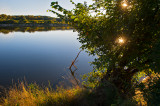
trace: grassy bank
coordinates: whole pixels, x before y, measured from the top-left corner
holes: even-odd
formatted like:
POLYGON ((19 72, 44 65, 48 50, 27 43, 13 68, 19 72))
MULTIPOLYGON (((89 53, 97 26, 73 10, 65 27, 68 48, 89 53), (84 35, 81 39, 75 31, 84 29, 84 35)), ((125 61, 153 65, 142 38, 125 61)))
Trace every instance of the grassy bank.
POLYGON ((58 106, 65 106, 72 105, 75 103, 75 99, 77 101, 80 97, 84 96, 84 89, 81 88, 77 86, 77 87, 72 88, 68 89, 64 89, 60 87, 55 90, 54 90, 50 87, 40 88, 38 85, 34 84, 27 85, 22 82, 17 86, 11 87, 6 96, 7 97, 2 98, 3 105, 15 106, 31 106, 42 105, 47 106, 51 105, 58 106))
MULTIPOLYGON (((108 83, 102 85, 97 88, 93 89, 90 89, 82 88, 78 86, 67 89, 65 89, 61 87, 57 87, 56 91, 55 89, 54 91, 50 86, 42 88, 40 87, 36 84, 28 84, 30 85, 25 84, 22 82, 16 86, 16 85, 9 89, 5 97, 1 98, 2 99, 1 104, 3 106, 109 106, 112 104, 116 104, 118 99, 119 101, 120 99, 116 90, 115 87, 108 83)), ((123 104, 134 104, 127 100, 122 100, 118 103, 123 104)))
POLYGON ((131 99, 126 98, 128 99, 121 98, 116 87, 112 84, 106 81, 99 85, 98 87, 90 89, 88 88, 84 88, 77 86, 72 87, 67 89, 62 88, 64 87, 58 87, 55 91, 50 85, 47 87, 40 87, 36 84, 29 84, 29 85, 23 82, 22 82, 17 85, 15 85, 8 90, 7 91, 5 96, 1 98, 0 106, 51 106, 112 106, 129 106, 144 105, 151 104, 149 105, 159 104, 159 81, 160 83, 159 77, 155 76, 152 76, 141 82, 145 86, 136 89, 136 95, 131 99), (148 83, 153 81, 154 79, 157 83, 153 84, 155 85, 148 83), (157 95, 158 96, 153 96, 153 95, 157 95))

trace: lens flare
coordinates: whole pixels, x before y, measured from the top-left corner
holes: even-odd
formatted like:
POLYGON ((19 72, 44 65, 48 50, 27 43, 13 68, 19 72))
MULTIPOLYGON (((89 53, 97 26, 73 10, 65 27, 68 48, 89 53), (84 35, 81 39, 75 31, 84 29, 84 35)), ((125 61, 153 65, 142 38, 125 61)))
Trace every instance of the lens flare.
POLYGON ((120 44, 124 43, 124 39, 123 38, 119 38, 118 41, 120 44))
POLYGON ((123 3, 122 5, 123 7, 127 7, 128 6, 127 3, 123 3))

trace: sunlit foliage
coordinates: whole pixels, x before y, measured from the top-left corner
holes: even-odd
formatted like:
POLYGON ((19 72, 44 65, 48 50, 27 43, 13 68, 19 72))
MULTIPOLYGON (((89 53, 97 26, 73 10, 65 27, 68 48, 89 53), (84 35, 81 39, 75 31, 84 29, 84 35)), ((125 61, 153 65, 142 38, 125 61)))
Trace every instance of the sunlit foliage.
POLYGON ((74 9, 70 10, 65 9, 58 4, 58 2, 52 2, 51 7, 55 10, 49 10, 61 18, 68 22, 76 29, 79 34, 79 40, 82 44, 82 49, 87 49, 87 52, 91 55, 96 55, 99 57, 91 64, 94 64, 94 70, 88 76, 84 76, 89 79, 87 81, 93 84, 93 83, 97 85, 97 82, 103 82, 103 80, 109 81, 115 84, 122 96, 127 97, 133 96, 134 92, 133 87, 131 82, 134 75, 138 72, 145 71, 146 74, 149 74, 151 68, 155 72, 159 72, 160 66, 160 5, 160 0, 94 0, 94 4, 88 6, 86 2, 82 3, 75 3, 71 0, 70 1, 75 7, 74 9))

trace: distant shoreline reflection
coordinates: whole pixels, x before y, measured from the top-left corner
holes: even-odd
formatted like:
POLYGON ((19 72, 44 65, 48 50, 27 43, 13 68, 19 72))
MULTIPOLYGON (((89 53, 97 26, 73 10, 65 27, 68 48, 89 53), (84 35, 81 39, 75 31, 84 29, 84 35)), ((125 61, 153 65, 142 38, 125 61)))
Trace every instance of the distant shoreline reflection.
POLYGON ((45 31, 60 30, 72 30, 73 28, 68 26, 66 27, 0 27, 0 33, 7 34, 11 33, 12 32, 26 32, 33 33, 39 31, 45 31))

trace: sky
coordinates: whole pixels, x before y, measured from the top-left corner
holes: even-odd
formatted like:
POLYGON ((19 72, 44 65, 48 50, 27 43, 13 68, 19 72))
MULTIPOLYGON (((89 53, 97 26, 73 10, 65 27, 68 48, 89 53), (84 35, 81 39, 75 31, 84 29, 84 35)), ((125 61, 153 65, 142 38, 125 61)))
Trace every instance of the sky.
MULTIPOLYGON (((73 5, 69 2, 71 0, 0 0, 0 14, 15 15, 42 15, 55 17, 57 15, 54 15, 54 14, 50 12, 45 12, 49 9, 51 9, 50 4, 54 1, 58 1, 61 6, 67 9, 71 9, 75 6, 73 5)), ((92 0, 72 0, 76 3, 79 2, 84 3, 82 2, 87 1, 89 5, 90 4, 92 3, 92 0)))

